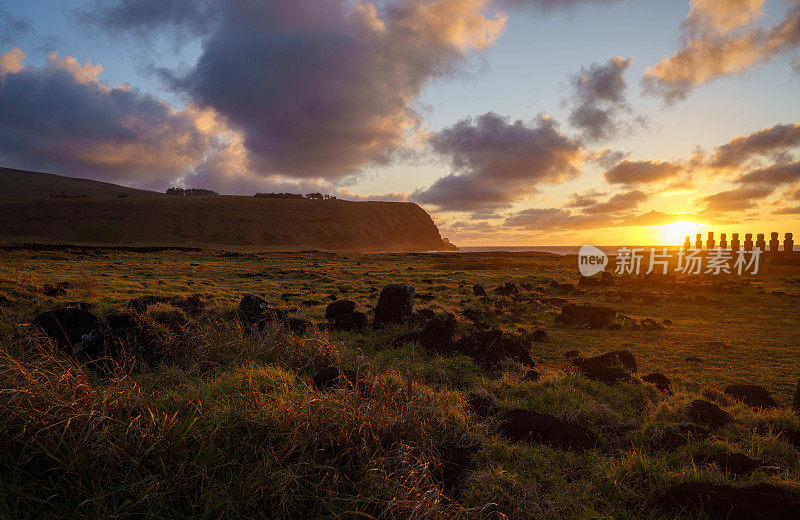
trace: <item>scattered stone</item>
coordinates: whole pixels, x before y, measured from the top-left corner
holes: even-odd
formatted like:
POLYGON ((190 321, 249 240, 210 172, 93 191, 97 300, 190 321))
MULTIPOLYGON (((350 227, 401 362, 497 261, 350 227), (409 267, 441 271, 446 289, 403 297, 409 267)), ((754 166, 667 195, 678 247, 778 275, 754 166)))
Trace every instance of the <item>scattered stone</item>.
POLYGON ((322 302, 318 300, 305 300, 301 302, 301 305, 307 307, 317 306, 322 304, 322 302))
POLYGON ((584 363, 579 366, 579 368, 582 374, 589 379, 601 382, 608 385, 613 385, 620 382, 629 382, 633 381, 633 377, 626 371, 619 368, 602 365, 584 363))
POLYGON ((581 352, 577 349, 571 349, 573 350, 569 350, 564 353, 564 357, 568 359, 571 359, 579 357, 581 352))
POLYGON ((482 320, 483 314, 478 311, 471 309, 463 309, 461 312, 465 317, 471 321, 476 323, 482 320))
POLYGON ((435 318, 435 313, 433 309, 427 308, 423 308, 416 311, 416 315, 421 319, 423 323, 431 320, 435 318))
POLYGON ((640 323, 642 328, 646 330, 662 330, 665 328, 663 324, 657 322, 651 318, 642 319, 640 323))
POLYGON ((702 511, 712 520, 797 520, 800 516, 800 495, 789 490, 770 484, 760 484, 744 487, 689 482, 671 486, 655 505, 661 510, 698 513, 702 511))
POLYGON ((800 450, 800 430, 788 429, 783 429, 779 431, 780 437, 784 439, 788 443, 795 447, 796 449, 800 450))
POLYGON ((281 321, 286 319, 288 314, 286 311, 270 308, 268 302, 252 294, 245 294, 241 300, 238 309, 238 316, 247 329, 262 328, 268 323, 275 321, 281 321))
POLYGON ((92 357, 103 344, 103 328, 99 319, 93 314, 87 310, 71 307, 64 307, 40 314, 32 321, 33 325, 41 329, 44 334, 54 341, 62 351, 75 355, 92 357))
POLYGON ((405 284, 391 284, 385 286, 381 291, 378 302, 375 308, 374 323, 374 327, 379 327, 389 324, 400 324, 413 313, 413 308, 415 292, 413 287, 405 284))
POLYGON ((422 330, 405 334, 397 338, 393 342, 393 346, 397 348, 404 344, 414 342, 431 352, 443 355, 452 355, 457 353, 453 339, 454 329, 441 319, 435 318, 427 323, 422 330))
POLYGON ((607 367, 620 367, 630 372, 635 373, 637 370, 637 363, 634 355, 628 349, 624 349, 611 352, 583 360, 580 364, 583 365, 599 365, 607 367))
POLYGON ((329 366, 313 376, 311 383, 313 388, 317 390, 323 390, 335 387, 353 386, 357 380, 357 376, 354 370, 344 370, 342 375, 337 367, 333 366, 329 366))
POLYGON ((164 296, 154 296, 145 296, 132 299, 127 302, 126 307, 140 314, 144 314, 149 306, 159 303, 168 303, 171 298, 164 296))
POLYGON ((673 395, 673 391, 671 382, 669 378, 663 374, 659 373, 652 373, 642 377, 642 380, 655 386, 657 390, 669 395, 673 395))
POLYGON ((66 294, 66 289, 71 287, 71 284, 68 282, 60 282, 54 285, 50 284, 44 285, 43 290, 43 294, 49 297, 56 298, 62 296, 66 294))
POLYGON ((337 316, 351 313, 355 311, 356 303, 350 300, 337 300, 327 305, 325 315, 326 320, 333 321, 337 316))
POLYGON ((480 392, 473 392, 468 394, 466 399, 468 408, 481 419, 485 419, 490 416, 494 415, 496 411, 495 401, 493 397, 486 393, 480 392))
POLYGON ((691 403, 687 409, 687 413, 693 422, 706 425, 713 429, 721 427, 730 422, 730 415, 715 404, 705 400, 696 400, 691 403))
POLYGON ((289 319, 289 328, 291 332, 298 334, 303 335, 313 329, 313 325, 310 321, 300 318, 293 317, 289 319))
POLYGON ((455 352, 471 357, 481 366, 488 369, 494 368, 505 359, 510 359, 529 366, 536 366, 530 354, 530 345, 518 339, 505 336, 500 330, 494 329, 486 331, 478 331, 462 338, 455 345, 455 352))
POLYGON ((474 286, 473 284, 473 292, 475 296, 480 297, 484 297, 487 295, 485 290, 483 286, 479 284, 475 284, 474 286))
POLYGON ((538 371, 534 370, 529 370, 523 377, 523 381, 533 382, 538 381, 540 377, 540 373, 538 371))
POLYGON ((347 331, 360 330, 366 326, 368 318, 366 314, 358 311, 352 312, 335 316, 333 326, 334 330, 343 330, 347 331))
POLYGON ((588 324, 589 328, 601 328, 609 326, 616 319, 616 311, 606 307, 598 307, 586 305, 568 304, 563 306, 561 312, 556 318, 556 323, 567 325, 575 325, 588 324))
POLYGON ((592 431, 582 426, 545 414, 523 409, 515 409, 507 412, 499 426, 499 430, 502 435, 511 441, 532 444, 538 443, 565 450, 580 450, 591 449, 599 444, 599 439, 592 431))
POLYGON ((668 429, 662 434, 657 443, 662 449, 672 450, 684 445, 688 444, 694 440, 701 440, 706 438, 711 433, 707 430, 694 424, 681 424, 668 429))
POLYGON ((481 446, 477 442, 466 446, 457 445, 453 443, 441 443, 437 445, 435 449, 438 455, 439 463, 432 473, 432 479, 436 482, 441 484, 444 493, 449 494, 462 488, 467 478, 474 468, 474 465, 471 460, 472 456, 480 450, 481 446))
POLYGON ((622 325, 619 323, 612 323, 612 324, 608 326, 608 330, 613 331, 621 331, 622 329, 622 325))
POLYGON ((548 339, 548 335, 546 331, 542 329, 537 329, 533 334, 532 338, 534 342, 539 343, 543 343, 547 341, 548 339))
POLYGON ((700 357, 696 356, 689 356, 685 358, 686 361, 693 362, 701 363, 702 361, 702 359, 700 357))
POLYGON ((510 296, 514 295, 519 294, 519 290, 515 283, 510 282, 506 282, 506 283, 497 287, 494 291, 499 294, 505 296, 510 296))
POLYGON ((190 316, 194 317, 199 315, 204 310, 205 306, 199 294, 194 294, 182 300, 176 301, 174 304, 175 307, 180 309, 190 316))
POLYGON ((724 453, 715 456, 708 459, 708 462, 713 462, 723 471, 731 474, 740 475, 745 475, 753 473, 757 469, 764 466, 763 461, 754 459, 740 453, 724 453))
POLYGON ((670 326, 673 325, 673 321, 669 319, 664 319, 662 322, 662 324, 666 326, 670 326))
POLYGON ((724 394, 753 408, 759 408, 768 410, 778 408, 778 404, 771 395, 767 389, 762 386, 743 384, 728 385, 724 390, 724 394))

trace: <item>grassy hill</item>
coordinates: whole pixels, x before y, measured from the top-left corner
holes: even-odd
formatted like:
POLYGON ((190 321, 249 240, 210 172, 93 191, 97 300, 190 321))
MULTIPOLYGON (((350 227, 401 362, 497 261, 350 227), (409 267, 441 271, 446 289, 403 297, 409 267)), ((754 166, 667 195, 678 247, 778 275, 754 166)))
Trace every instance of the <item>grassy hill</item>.
POLYGON ((416 204, 391 202, 358 202, 338 200, 304 200, 262 199, 238 196, 198 197, 177 197, 100 182, 18 170, 0 169, 0 243, 30 242, 61 244, 132 246, 180 246, 263 250, 286 249, 294 250, 307 249, 381 251, 417 251, 447 248, 430 216, 416 204))

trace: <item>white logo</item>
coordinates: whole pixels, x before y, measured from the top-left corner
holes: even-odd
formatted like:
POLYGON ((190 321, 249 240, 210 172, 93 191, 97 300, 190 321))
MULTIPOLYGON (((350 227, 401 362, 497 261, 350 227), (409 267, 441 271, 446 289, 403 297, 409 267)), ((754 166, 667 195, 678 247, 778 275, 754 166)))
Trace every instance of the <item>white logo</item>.
POLYGON ((585 245, 580 248, 578 257, 579 269, 580 273, 584 276, 589 277, 603 271, 608 264, 609 260, 607 255, 597 247, 589 245, 585 245))

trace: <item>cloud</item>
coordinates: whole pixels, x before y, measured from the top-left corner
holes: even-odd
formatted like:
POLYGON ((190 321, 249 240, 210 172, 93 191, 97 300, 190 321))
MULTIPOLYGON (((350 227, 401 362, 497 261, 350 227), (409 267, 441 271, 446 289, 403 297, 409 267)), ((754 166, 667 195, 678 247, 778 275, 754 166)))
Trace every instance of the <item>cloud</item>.
POLYGON ((722 145, 718 146, 708 160, 708 165, 714 168, 725 169, 735 168, 745 163, 754 155, 762 155, 778 151, 783 151, 800 145, 800 123, 790 123, 786 124, 779 124, 769 128, 765 128, 752 133, 734 138, 722 145))
POLYGON ((685 172, 684 166, 676 162, 645 160, 637 161, 625 160, 605 172, 604 177, 610 183, 614 184, 641 185, 667 181, 674 179, 685 172))
POLYGON ((569 208, 581 208, 595 205, 599 203, 599 198, 606 196, 606 193, 594 191, 588 193, 582 194, 575 193, 571 194, 565 206, 569 208))
POLYGON ((506 219, 505 226, 520 228, 527 230, 556 231, 590 229, 604 228, 615 226, 616 218, 604 214, 592 215, 573 214, 570 210, 555 208, 532 208, 518 212, 506 219))
POLYGON ((700 219, 698 215, 690 213, 668 213, 655 210, 652 210, 646 213, 638 215, 626 221, 629 226, 658 226, 671 224, 676 222, 687 221, 692 221, 700 219))
POLYGON ((141 94, 126 87, 109 87, 98 81, 96 74, 103 68, 88 63, 80 66, 74 58, 52 55, 43 69, 24 67, 24 53, 17 49, 0 56, 0 155, 3 164, 24 168, 49 170, 64 174, 90 177, 140 186, 162 185, 166 180, 180 175, 195 164, 209 148, 209 138, 199 130, 191 113, 174 111, 169 105, 151 96, 141 94))
POLYGON ((757 202, 770 196, 775 190, 771 187, 758 186, 754 187, 743 187, 725 191, 701 198, 699 202, 707 204, 702 213, 707 214, 711 214, 731 212, 739 212, 756 206, 757 202))
POLYGON ((587 160, 600 166, 606 169, 610 169, 630 155, 630 152, 625 152, 618 150, 613 150, 610 148, 605 148, 605 149, 593 152, 589 156, 587 160))
POLYGON ((570 10, 581 4, 595 4, 602 5, 617 2, 620 0, 501 0, 502 3, 510 7, 531 7, 544 12, 551 12, 561 10, 570 10))
POLYGON ((158 31, 171 24, 193 32, 202 40, 202 56, 187 73, 167 72, 172 88, 187 95, 199 106, 216 110, 245 135, 243 143, 249 153, 251 170, 265 176, 280 175, 297 179, 341 180, 359 172, 364 166, 387 163, 418 127, 420 117, 413 107, 423 88, 433 79, 447 77, 458 72, 472 52, 489 48, 504 29, 506 16, 489 10, 488 0, 397 0, 390 2, 323 0, 289 0, 200 2, 199 7, 186 0, 163 0, 152 6, 150 0, 120 0, 99 4, 84 16, 115 30, 158 31))
POLYGON ((635 209, 638 205, 647 200, 652 196, 639 190, 633 190, 627 192, 616 194, 608 200, 604 202, 598 202, 594 204, 583 207, 584 214, 612 214, 635 209))
POLYGON ((622 115, 631 114, 633 111, 625 96, 626 84, 624 74, 633 60, 618 56, 608 60, 605 64, 594 63, 587 67, 583 67, 570 81, 572 91, 571 98, 568 102, 572 107, 568 119, 570 124, 581 131, 583 139, 590 141, 596 141, 614 137, 622 132, 630 132, 637 126, 646 126, 645 118, 638 116, 628 121, 622 115))
POLYGON ((791 184, 800 181, 800 162, 791 162, 793 163, 775 164, 762 168, 754 170, 740 177, 736 182, 747 184, 759 184, 773 186, 784 184, 791 184))
POLYGON ((0 47, 15 43, 24 36, 33 32, 33 26, 30 20, 13 16, 12 14, 0 7, 0 47))
POLYGON ((560 133, 555 122, 546 116, 539 117, 535 122, 528 124, 520 120, 514 122, 493 112, 489 112, 473 119, 469 118, 432 134, 429 143, 433 152, 450 159, 454 173, 439 179, 426 189, 416 191, 411 198, 432 205, 443 211, 495 210, 505 208, 535 192, 539 183, 558 184, 580 174, 583 161, 583 151, 576 141, 560 133))
POLYGON ((762 8, 765 0, 693 0, 682 30, 683 45, 680 50, 671 56, 663 58, 654 66, 645 71, 642 82, 647 93, 663 97, 667 103, 684 100, 692 90, 722 76, 739 74, 761 62, 767 61, 777 54, 797 46, 800 41, 800 4, 789 8, 782 20, 770 27, 759 27, 753 23, 764 15, 762 8))
POLYGON ((796 206, 794 207, 787 207, 778 209, 773 211, 772 213, 778 215, 789 215, 800 214, 800 206, 796 206))

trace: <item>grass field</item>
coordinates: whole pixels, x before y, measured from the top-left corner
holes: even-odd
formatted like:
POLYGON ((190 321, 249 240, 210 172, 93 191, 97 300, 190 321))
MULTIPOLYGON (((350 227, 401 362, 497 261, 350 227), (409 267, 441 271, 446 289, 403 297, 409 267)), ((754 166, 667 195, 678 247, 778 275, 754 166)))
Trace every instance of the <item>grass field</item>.
MULTIPOLYGON (((633 277, 617 277, 612 287, 570 291, 564 284, 578 284, 575 258, 536 254, 380 254, 168 252, 134 253, 108 250, 4 251, 0 265, 0 421, 0 518, 164 518, 674 518, 678 513, 655 506, 667 487, 684 481, 744 486, 763 482, 800 489, 800 446, 790 444, 781 430, 800 429, 800 421, 790 408, 800 373, 800 267, 765 265, 757 276, 680 278, 674 283, 653 283, 633 277), (415 329, 411 324, 357 331, 326 330, 325 306, 335 299, 349 299, 370 316, 383 285, 403 282, 416 288, 415 308, 456 315, 458 337, 475 329, 461 311, 474 310, 483 323, 522 340, 532 340, 538 328, 547 331, 547 341, 530 343, 540 379, 525 378, 529 368, 510 360, 493 369, 482 368, 467 356, 441 357, 412 343, 394 347, 393 339, 415 329), (150 295, 184 298, 197 293, 205 307, 193 317, 165 301, 148 307, 145 317, 158 335, 161 354, 156 362, 132 355, 108 371, 97 371, 54 351, 29 324, 38 313, 74 302, 88 302, 99 317, 121 309, 132 298, 150 295), (574 450, 511 441, 498 432, 505 413, 518 407, 548 414, 586 427, 600 439, 594 449, 574 450), (638 378, 611 386, 585 378, 563 354, 576 348, 586 357, 626 348, 636 356, 639 376, 657 371, 671 378, 675 395, 664 394, 638 378), (237 319, 236 308, 246 292, 319 325, 306 334, 293 334, 280 325, 248 332, 237 319), (712 400, 732 416, 730 423, 681 446, 666 446, 658 441, 668 429, 690 422, 686 406, 695 399, 712 400), (555 325, 555 318, 567 302, 607 306, 621 314, 619 331, 555 325), (765 386, 782 407, 758 411, 723 395, 723 387, 736 382, 765 386), (318 390, 310 379, 329 364, 357 372, 358 385, 318 390), (721 453, 741 453, 762 461, 763 468, 737 476, 705 460, 721 453), (490 395, 498 412, 483 419, 466 404, 469 396, 490 395), (492 289, 509 281, 522 288, 517 296, 499 296, 492 289), (65 295, 44 296, 45 285, 70 282, 65 295), (636 325, 646 318, 671 324, 652 330, 636 325), (487 288, 486 302, 472 294, 476 282, 487 288)), ((683 518, 705 518, 704 513, 686 512, 683 518)))

